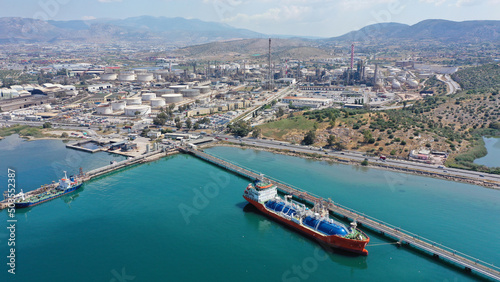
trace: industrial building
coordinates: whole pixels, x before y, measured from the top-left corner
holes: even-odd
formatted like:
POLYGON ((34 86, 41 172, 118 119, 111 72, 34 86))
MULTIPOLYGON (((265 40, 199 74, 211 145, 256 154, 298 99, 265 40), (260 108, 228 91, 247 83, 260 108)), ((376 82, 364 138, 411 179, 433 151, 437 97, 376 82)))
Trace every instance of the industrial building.
POLYGON ((297 97, 287 96, 282 99, 283 104, 284 103, 291 103, 293 106, 304 107, 318 108, 318 107, 330 105, 332 103, 332 99, 315 98, 297 97))
POLYGON ((98 92, 103 90, 107 90, 112 88, 113 87, 112 84, 106 83, 101 84, 91 85, 87 87, 87 91, 91 93, 98 92))

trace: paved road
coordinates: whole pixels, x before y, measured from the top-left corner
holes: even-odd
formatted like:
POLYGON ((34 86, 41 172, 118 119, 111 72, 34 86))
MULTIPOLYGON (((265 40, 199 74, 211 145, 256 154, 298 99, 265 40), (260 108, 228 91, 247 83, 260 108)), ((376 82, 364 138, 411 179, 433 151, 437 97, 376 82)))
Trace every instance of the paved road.
POLYGON ((272 93, 268 98, 267 96, 266 100, 261 103, 259 103, 255 106, 241 115, 235 118, 236 119, 240 118, 246 121, 250 120, 252 118, 252 114, 265 104, 270 103, 271 101, 280 99, 284 96, 289 93, 291 89, 290 87, 288 87, 278 90, 278 92, 274 93, 272 93))
POLYGON ((451 177, 461 177, 472 178, 478 181, 489 181, 500 182, 500 175, 484 173, 452 168, 438 168, 438 166, 403 160, 388 159, 383 161, 376 157, 365 156, 363 152, 347 151, 341 151, 323 150, 317 147, 294 145, 284 142, 269 140, 249 138, 244 138, 240 139, 227 135, 220 135, 221 138, 228 141, 236 143, 242 143, 265 148, 284 149, 305 153, 317 153, 359 161, 366 159, 370 162, 380 162, 388 165, 401 167, 402 168, 423 170, 444 175, 448 175, 451 177))
POLYGON ((448 75, 436 75, 436 78, 441 81, 448 85, 448 93, 445 95, 450 95, 455 93, 461 89, 460 85, 456 82, 448 75))

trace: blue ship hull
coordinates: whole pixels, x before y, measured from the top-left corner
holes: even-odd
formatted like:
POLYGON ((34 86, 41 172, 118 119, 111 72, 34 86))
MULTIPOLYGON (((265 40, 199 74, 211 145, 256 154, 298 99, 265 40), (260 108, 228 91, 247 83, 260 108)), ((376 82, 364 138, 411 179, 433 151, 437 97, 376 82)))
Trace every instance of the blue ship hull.
POLYGON ((68 194, 73 192, 77 190, 81 187, 83 183, 79 183, 81 184, 75 185, 76 186, 70 188, 59 194, 53 195, 53 196, 37 200, 37 201, 15 202, 15 208, 17 209, 31 207, 37 205, 68 194))

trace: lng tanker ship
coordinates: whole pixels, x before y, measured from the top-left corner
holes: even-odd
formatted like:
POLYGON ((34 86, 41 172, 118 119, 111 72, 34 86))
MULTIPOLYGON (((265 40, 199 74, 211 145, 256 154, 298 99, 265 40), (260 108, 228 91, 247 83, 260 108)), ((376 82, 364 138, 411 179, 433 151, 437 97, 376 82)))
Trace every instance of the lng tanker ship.
POLYGON ((356 222, 352 222, 350 227, 346 227, 345 225, 330 218, 327 210, 318 204, 312 209, 308 209, 304 204, 291 200, 292 195, 286 195, 284 199, 278 196, 277 187, 271 183, 262 179, 249 184, 244 192, 243 197, 262 212, 267 215, 284 224, 316 239, 329 246, 364 255, 369 254, 365 247, 369 241, 369 237, 357 228, 356 222))
POLYGON ((29 207, 34 206, 53 199, 57 198, 75 191, 81 187, 83 183, 73 177, 68 178, 64 170, 65 175, 64 178, 60 179, 58 186, 50 190, 44 192, 40 194, 33 195, 26 197, 24 193, 22 192, 16 195, 15 205, 16 209, 29 207))

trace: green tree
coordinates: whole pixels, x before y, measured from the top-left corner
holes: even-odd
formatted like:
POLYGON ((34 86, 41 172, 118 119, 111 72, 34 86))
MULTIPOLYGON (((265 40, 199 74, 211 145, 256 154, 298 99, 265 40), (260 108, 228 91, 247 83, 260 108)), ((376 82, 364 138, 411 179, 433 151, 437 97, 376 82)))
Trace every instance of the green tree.
POLYGON ((243 137, 248 135, 252 130, 252 129, 249 123, 242 120, 240 120, 236 122, 229 125, 228 127, 230 132, 236 135, 236 136, 240 136, 243 137))
POLYGON ((316 134, 314 130, 310 130, 305 136, 303 140, 302 139, 302 144, 305 145, 310 145, 314 144, 316 138, 316 134))
POLYGON ((336 139, 334 135, 329 135, 328 139, 327 140, 328 146, 331 147, 335 144, 336 139))
POLYGON ((67 132, 63 132, 61 135, 61 138, 68 138, 69 136, 67 132))
POLYGON ((45 122, 42 126, 42 128, 52 128, 52 124, 49 122, 45 122))
MULTIPOLYGON (((372 139, 373 139, 372 136, 372 134, 370 130, 367 129, 363 131, 364 142, 367 143, 372 139)), ((375 141, 374 139, 373 141, 375 141)))
POLYGON ((190 130, 192 126, 192 120, 189 118, 187 118, 185 122, 187 129, 190 130))
POLYGON ((252 137, 255 138, 259 138, 261 134, 261 129, 259 128, 254 128, 252 132, 252 137))
POLYGON ((198 130, 200 128, 200 124, 201 123, 198 122, 194 123, 193 128, 194 130, 198 130))
POLYGON ((277 117, 279 117, 283 116, 285 112, 284 111, 283 107, 279 107, 277 114, 277 117))
POLYGON ((345 146, 340 142, 336 142, 334 146, 335 149, 340 151, 345 149, 345 146))

